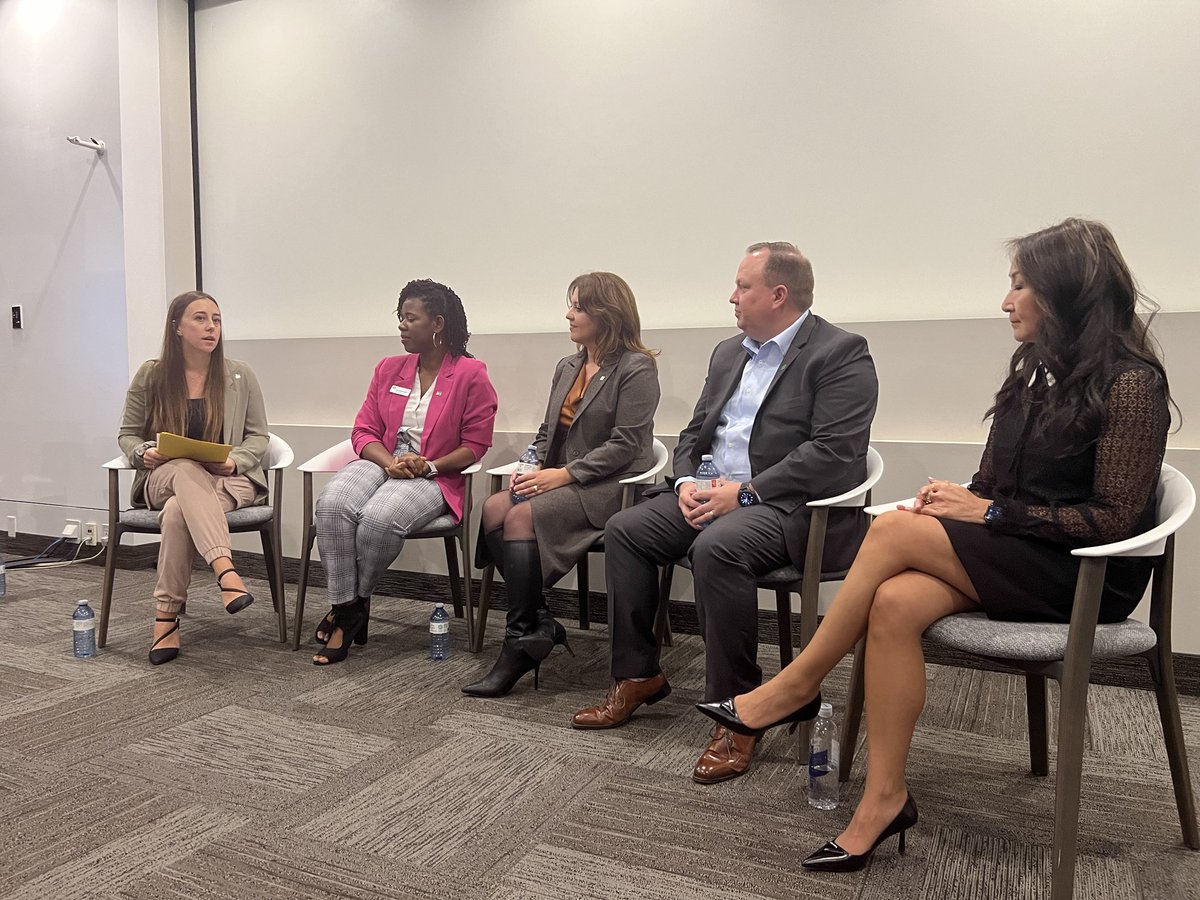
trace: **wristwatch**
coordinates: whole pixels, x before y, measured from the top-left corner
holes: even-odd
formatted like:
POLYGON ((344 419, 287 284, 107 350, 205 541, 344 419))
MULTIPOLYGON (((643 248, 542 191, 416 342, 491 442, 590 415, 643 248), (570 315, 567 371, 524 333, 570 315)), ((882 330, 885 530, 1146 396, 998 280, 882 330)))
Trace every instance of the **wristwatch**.
POLYGON ((438 473, 438 469, 434 462, 426 459, 428 469, 425 474, 425 478, 432 479, 436 477, 438 473))
POLYGON ((737 499, 740 506, 745 507, 756 505, 760 503, 760 499, 749 482, 740 483, 737 499))
POLYGON ((1004 517, 1004 511, 1002 507, 993 502, 988 507, 984 515, 984 522, 985 526, 990 528, 1002 522, 1004 517))

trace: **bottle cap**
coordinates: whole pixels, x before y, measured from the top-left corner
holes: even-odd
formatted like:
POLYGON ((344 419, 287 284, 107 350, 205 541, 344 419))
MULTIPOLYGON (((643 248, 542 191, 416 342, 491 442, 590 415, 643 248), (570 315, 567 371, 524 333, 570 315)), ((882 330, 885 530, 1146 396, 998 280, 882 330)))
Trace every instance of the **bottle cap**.
POLYGON ((438 601, 435 605, 436 610, 437 609, 444 609, 444 603, 438 601))
POLYGON ((822 702, 820 707, 819 714, 819 718, 832 718, 833 714, 833 708, 831 703, 827 702, 822 702))
POLYGON ((86 598, 82 598, 77 601, 77 605, 80 606, 88 605, 88 601, 86 598))
POLYGON ((702 461, 711 461, 714 459, 713 458, 712 454, 703 454, 702 457, 702 461))

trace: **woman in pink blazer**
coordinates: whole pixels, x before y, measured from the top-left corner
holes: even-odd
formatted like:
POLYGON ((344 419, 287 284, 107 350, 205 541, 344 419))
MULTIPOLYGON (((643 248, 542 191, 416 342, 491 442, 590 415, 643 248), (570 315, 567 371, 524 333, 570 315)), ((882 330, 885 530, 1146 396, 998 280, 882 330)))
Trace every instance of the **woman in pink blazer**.
POLYGON ((399 553, 408 534, 444 514, 462 517, 466 483, 460 472, 479 460, 491 445, 498 400, 484 365, 465 350, 469 336, 462 302, 450 288, 429 280, 410 281, 400 293, 397 314, 405 354, 380 360, 352 431, 352 445, 360 457, 335 474, 316 503, 317 540, 327 577, 331 609, 318 626, 314 639, 325 648, 312 659, 319 666, 345 660, 351 643, 366 643, 371 593, 381 576, 399 553))

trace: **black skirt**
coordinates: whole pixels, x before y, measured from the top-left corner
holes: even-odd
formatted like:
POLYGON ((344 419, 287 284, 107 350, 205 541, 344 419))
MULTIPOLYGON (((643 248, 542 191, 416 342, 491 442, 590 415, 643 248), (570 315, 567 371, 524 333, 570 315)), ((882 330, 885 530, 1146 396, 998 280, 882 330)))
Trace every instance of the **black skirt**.
MULTIPOLYGON (((938 518, 948 535, 955 553, 969 576, 986 614, 996 620, 1068 623, 1070 619, 1080 558, 1072 556, 1068 545, 1029 537, 996 533, 982 525, 938 518)), ((1114 623, 1125 620, 1141 601, 1151 574, 1154 559, 1143 557, 1109 558, 1099 612, 1099 623, 1114 623)))

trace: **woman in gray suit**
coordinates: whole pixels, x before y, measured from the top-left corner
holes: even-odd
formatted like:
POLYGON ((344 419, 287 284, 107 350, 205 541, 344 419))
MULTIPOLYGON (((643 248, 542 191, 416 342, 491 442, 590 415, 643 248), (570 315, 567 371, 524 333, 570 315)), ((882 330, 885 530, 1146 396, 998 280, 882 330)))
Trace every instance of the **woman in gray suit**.
POLYGON ((215 574, 226 612, 237 613, 254 601, 232 563, 226 513, 241 507, 266 503, 268 481, 261 465, 269 440, 264 402, 259 385, 249 365, 224 357, 221 312, 211 296, 195 290, 175 297, 169 307, 160 357, 142 364, 127 392, 118 443, 137 472, 132 487, 132 505, 158 510, 161 531, 154 636, 149 655, 150 664, 168 663, 180 653, 179 614, 186 600, 194 556, 198 551, 215 574), (159 451, 155 438, 160 431, 233 446, 224 462, 203 464, 190 459, 171 459, 159 451))
POLYGON ((646 470, 653 462, 653 416, 661 396, 654 354, 642 343, 636 300, 625 281, 613 273, 595 272, 579 276, 569 285, 566 317, 571 338, 581 350, 559 361, 552 384, 546 414, 535 440, 540 464, 538 471, 512 477, 509 489, 493 495, 484 504, 476 565, 495 564, 505 578, 508 600, 506 634, 499 657, 488 677, 461 689, 471 696, 504 697, 525 673, 533 670, 536 689, 539 666, 557 643, 567 645, 565 630, 546 609, 542 590, 558 581, 603 533, 606 520, 621 507, 621 478, 646 470))

